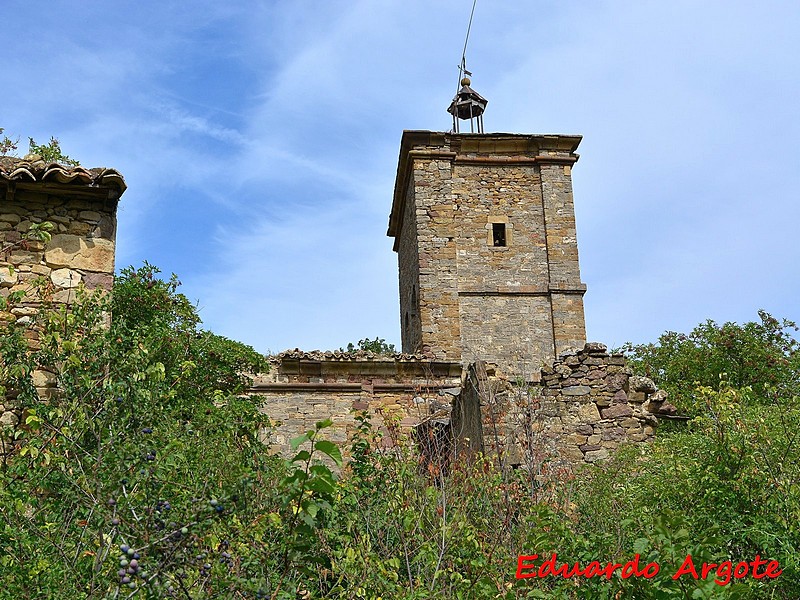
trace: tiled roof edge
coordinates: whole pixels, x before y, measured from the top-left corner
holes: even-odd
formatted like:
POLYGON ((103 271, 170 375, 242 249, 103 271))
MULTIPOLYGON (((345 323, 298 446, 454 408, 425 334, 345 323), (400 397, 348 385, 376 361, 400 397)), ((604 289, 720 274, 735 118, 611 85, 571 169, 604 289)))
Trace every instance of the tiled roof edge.
POLYGON ((88 169, 81 166, 69 166, 54 162, 48 162, 35 155, 29 155, 24 158, 8 157, 0 157, 0 180, 31 183, 41 182, 45 183, 49 182, 70 185, 78 185, 94 187, 116 188, 121 196, 127 188, 125 181, 122 175, 114 169, 101 167, 88 169))

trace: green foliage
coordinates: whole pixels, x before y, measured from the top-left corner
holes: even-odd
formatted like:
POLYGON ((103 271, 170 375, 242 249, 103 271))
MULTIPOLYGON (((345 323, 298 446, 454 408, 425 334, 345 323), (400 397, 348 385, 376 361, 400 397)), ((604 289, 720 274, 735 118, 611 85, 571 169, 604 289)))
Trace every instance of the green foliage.
POLYGON ((15 139, 15 140, 8 137, 4 132, 5 132, 4 128, 0 128, 0 136, 3 136, 0 139, 0 156, 6 156, 15 152, 18 148, 19 138, 15 139))
MULTIPOLYGON (((34 138, 29 138, 29 154, 36 155, 46 162, 53 162, 69 166, 79 166, 79 161, 73 159, 64 153, 57 138, 51 137, 47 144, 37 144, 34 138)), ((4 128, 0 127, 0 156, 15 156, 19 146, 19 138, 13 139, 7 136, 4 128)))
POLYGON ((46 244, 52 239, 52 232, 55 228, 54 224, 48 221, 46 221, 39 223, 31 223, 26 233, 25 238, 27 240, 42 242, 46 244))
MULTIPOLYGON (((78 291, 69 308, 45 305, 37 318, 39 347, 29 352, 25 330, 14 322, 0 321, 0 393, 24 407, 23 424, 15 433, 13 457, 0 468, 0 598, 103 598, 420 599, 547 598, 588 599, 770 598, 789 600, 800 597, 800 411, 795 393, 787 393, 792 374, 780 357, 792 362, 797 349, 787 337, 791 326, 763 317, 760 327, 707 326, 695 340, 709 340, 708 351, 728 340, 739 353, 719 354, 707 383, 682 390, 694 418, 685 430, 660 436, 651 446, 621 449, 612 461, 574 476, 546 471, 500 471, 495 461, 478 458, 472 464, 432 462, 419 456, 387 418, 378 430, 365 412, 355 415, 353 440, 345 448, 325 438, 333 423, 327 419, 291 441, 294 455, 289 461, 272 457, 261 442, 269 427, 255 400, 242 395, 249 383, 246 374, 266 370, 264 359, 250 348, 202 330, 196 309, 179 291, 178 279, 161 279, 155 266, 121 271, 111 296, 78 291), (662 568, 656 577, 514 578, 519 554, 553 555, 561 565, 623 563, 639 555, 641 564, 657 562, 662 568), (709 579, 671 578, 688 554, 698 563, 751 560, 757 555, 779 561, 784 573, 777 579, 740 579, 721 586, 709 579), (724 360, 751 356, 776 358, 765 368, 734 372, 724 360), (48 394, 32 385, 35 371, 51 373, 59 387, 48 394)), ((678 345, 679 363, 659 353, 660 345, 640 354, 671 375, 683 364, 689 374, 706 373, 689 346, 678 345)), ((0 311, 9 312, 21 294, 0 298, 0 311)), ((362 350, 383 339, 359 341, 362 350)))
POLYGON ((579 530, 592 534, 598 530, 618 532, 599 549, 603 556, 617 555, 630 548, 655 556, 674 573, 686 554, 692 554, 696 562, 730 560, 736 562, 753 559, 756 555, 778 559, 784 572, 778 580, 747 580, 724 586, 683 578, 676 581, 657 579, 655 588, 647 582, 636 581, 637 595, 651 590, 661 590, 665 597, 760 597, 791 598, 800 597, 800 528, 800 451, 798 435, 800 415, 796 397, 769 407, 754 399, 749 389, 739 390, 723 381, 715 388, 701 387, 694 392, 704 406, 703 413, 692 421, 688 430, 659 437, 653 445, 620 453, 591 476, 581 480, 577 501, 580 512, 579 530))
POLYGON ((800 386, 800 344, 795 336, 798 329, 794 321, 776 319, 764 311, 759 311, 759 322, 717 324, 710 320, 697 326, 689 335, 666 331, 656 343, 636 345, 628 343, 622 348, 628 353, 630 365, 638 372, 649 377, 670 394, 671 401, 685 413, 695 415, 696 403, 693 395, 696 385, 715 387, 722 378, 736 388, 751 387, 757 398, 769 402, 772 398, 793 395, 800 386))
POLYGON ((71 308, 47 307, 38 316, 41 349, 26 354, 23 331, 14 324, 6 324, 2 342, 2 386, 24 405, 24 426, 16 431, 17 452, 0 473, 0 570, 4 574, 0 598, 43 597, 95 598, 134 594, 149 597, 224 594, 233 577, 233 543, 244 523, 257 517, 249 509, 274 489, 264 481, 283 474, 283 466, 265 454, 258 438, 266 423, 252 400, 238 396, 246 385, 239 368, 253 372, 264 369, 263 359, 252 350, 197 329, 197 314, 170 282, 157 281, 150 265, 138 270, 127 269, 116 283, 113 303, 107 296, 79 293, 71 308), (59 387, 56 394, 41 396, 31 384, 31 373, 36 369, 55 373, 59 387), (107 314, 121 309, 136 296, 138 313, 117 317, 108 329, 107 314), (138 569, 120 576, 134 561, 121 555, 120 545, 134 549, 138 569), (194 369, 191 362, 200 359, 204 368, 194 369))
POLYGON ((49 143, 45 144, 37 144, 33 138, 29 138, 29 154, 38 155, 44 162, 54 162, 65 165, 72 166, 78 166, 80 163, 63 153, 58 139, 51 137, 49 143))
POLYGON ((357 344, 348 343, 346 350, 344 349, 339 349, 342 351, 353 352, 358 350, 370 352, 384 355, 397 353, 394 345, 386 343, 385 339, 377 337, 373 339, 366 338, 359 340, 357 344))

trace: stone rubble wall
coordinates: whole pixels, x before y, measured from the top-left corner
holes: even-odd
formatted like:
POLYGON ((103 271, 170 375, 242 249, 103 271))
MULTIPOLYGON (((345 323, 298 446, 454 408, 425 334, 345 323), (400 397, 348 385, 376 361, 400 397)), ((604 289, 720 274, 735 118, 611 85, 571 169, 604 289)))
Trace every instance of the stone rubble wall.
MULTIPOLYGON (((113 281, 116 224, 115 207, 98 207, 96 202, 72 199, 54 199, 43 194, 36 197, 26 197, 24 206, 21 202, 4 203, 0 209, 0 244, 14 246, 6 256, 0 256, 0 296, 7 297, 11 293, 22 289, 26 294, 22 302, 29 307, 12 309, 11 313, 17 321, 28 322, 39 300, 33 293, 33 282, 40 277, 47 280, 54 286, 53 301, 65 303, 74 298, 76 288, 81 282, 89 289, 101 288, 110 291, 113 281), (55 226, 49 243, 24 239, 32 223, 50 222, 55 226)), ((0 318, 10 320, 10 316, 3 314, 0 318)))
POLYGON ((517 386, 498 380, 486 380, 481 398, 484 451, 502 456, 508 465, 538 468, 544 463, 572 468, 606 459, 623 443, 652 442, 658 422, 657 415, 666 398, 664 391, 658 391, 650 379, 634 376, 621 354, 609 354, 603 343, 587 343, 581 351, 572 350, 562 353, 553 364, 542 369, 540 383, 532 386, 517 386))

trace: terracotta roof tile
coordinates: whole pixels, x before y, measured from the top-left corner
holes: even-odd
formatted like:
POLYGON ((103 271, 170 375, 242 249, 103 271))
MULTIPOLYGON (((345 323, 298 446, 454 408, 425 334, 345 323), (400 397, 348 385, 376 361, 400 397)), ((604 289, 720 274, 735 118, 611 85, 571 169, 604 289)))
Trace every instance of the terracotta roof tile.
POLYGON ((370 361, 381 362, 410 361, 419 361, 430 362, 431 358, 423 354, 394 353, 392 354, 377 354, 369 351, 357 350, 352 352, 332 351, 322 351, 318 350, 310 351, 305 351, 297 349, 283 351, 273 358, 280 360, 286 359, 325 361, 356 362, 366 362, 370 361))
POLYGON ((127 187, 121 174, 117 170, 106 168, 96 168, 88 169, 81 166, 67 166, 54 162, 47 162, 34 155, 29 155, 24 158, 8 157, 0 157, 0 180, 15 182, 50 182, 71 185, 78 185, 94 187, 113 187, 118 190, 119 196, 123 194, 127 187))

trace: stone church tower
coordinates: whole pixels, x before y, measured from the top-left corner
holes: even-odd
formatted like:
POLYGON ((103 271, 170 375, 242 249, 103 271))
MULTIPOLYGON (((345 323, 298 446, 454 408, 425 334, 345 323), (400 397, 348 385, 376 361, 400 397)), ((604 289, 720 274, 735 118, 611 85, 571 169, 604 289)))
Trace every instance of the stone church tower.
POLYGON ((571 178, 580 136, 483 133, 481 122, 478 133, 444 133, 406 130, 403 134, 388 233, 394 240, 394 249, 398 254, 402 343, 403 352, 425 352, 437 359, 468 363, 481 359, 496 364, 503 374, 528 377, 568 347, 582 348, 585 341, 583 295, 586 289, 580 278, 571 178))

